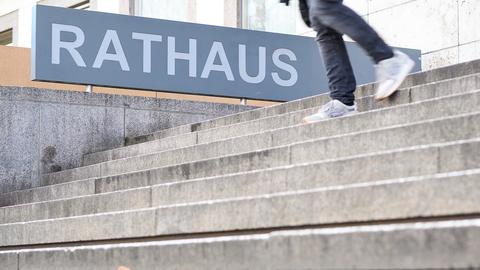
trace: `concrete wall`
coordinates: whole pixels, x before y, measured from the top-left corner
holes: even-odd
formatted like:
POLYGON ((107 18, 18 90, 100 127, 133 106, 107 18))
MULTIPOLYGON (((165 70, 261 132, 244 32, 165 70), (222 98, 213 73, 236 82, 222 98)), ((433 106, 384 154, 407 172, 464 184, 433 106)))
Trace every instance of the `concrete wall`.
POLYGON ((42 173, 55 171, 81 166, 81 159, 84 154, 123 146, 125 138, 149 133, 163 129, 247 110, 253 108, 245 106, 188 101, 101 94, 90 94, 72 91, 61 91, 29 88, 7 87, 0 87, 0 193, 36 186, 42 173))

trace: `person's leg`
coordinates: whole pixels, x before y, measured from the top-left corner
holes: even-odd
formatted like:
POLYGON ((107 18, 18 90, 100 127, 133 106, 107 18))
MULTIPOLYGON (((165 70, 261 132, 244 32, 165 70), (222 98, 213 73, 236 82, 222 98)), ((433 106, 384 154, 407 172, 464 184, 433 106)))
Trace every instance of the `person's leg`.
POLYGON ((317 39, 322 53, 323 59, 327 74, 330 91, 330 96, 332 100, 326 104, 315 114, 308 116, 303 119, 303 123, 313 123, 325 119, 344 116, 356 113, 356 107, 354 103, 354 92, 356 88, 356 81, 350 61, 342 35, 333 29, 325 26, 317 22, 312 26, 317 33, 317 39))
POLYGON ((377 63, 383 60, 391 58, 394 56, 392 49, 383 41, 373 28, 368 25, 358 14, 343 4, 343 0, 308 0, 309 11, 311 24, 314 29, 318 25, 322 25, 333 29, 339 33, 347 35, 360 45, 372 58, 377 63))
POLYGON ((350 62, 344 41, 341 34, 331 28, 324 26, 317 22, 312 26, 317 32, 317 41, 320 47, 325 67, 327 72, 327 76, 330 90, 330 97, 334 100, 338 100, 346 105, 350 106, 354 105, 354 92, 356 88, 356 82, 352 67, 350 62))

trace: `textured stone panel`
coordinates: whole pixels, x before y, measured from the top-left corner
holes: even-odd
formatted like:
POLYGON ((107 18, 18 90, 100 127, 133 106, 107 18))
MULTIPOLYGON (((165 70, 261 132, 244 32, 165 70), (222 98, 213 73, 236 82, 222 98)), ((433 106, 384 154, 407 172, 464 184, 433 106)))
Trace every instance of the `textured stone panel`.
POLYGON ((63 104, 49 104, 47 103, 42 105, 41 114, 41 144, 40 153, 41 157, 40 164, 41 168, 44 173, 68 169, 81 166, 81 159, 84 154, 108 149, 121 146, 123 144, 124 112, 124 108, 88 106, 63 104))
POLYGON ((37 103, 26 101, 22 101, 4 100, 0 99, 0 191, 6 192, 21 188, 28 188, 33 184, 32 182, 38 181, 38 172, 39 168, 37 164, 39 157, 39 140, 38 133, 40 121, 40 108, 37 103))
POLYGON ((428 70, 446 66, 456 64, 459 62, 459 52, 458 47, 455 47, 447 49, 431 53, 423 54, 422 57, 422 70, 428 70))
POLYGON ((345 0, 344 3, 346 5, 351 8, 359 14, 362 15, 366 15, 368 12, 369 8, 368 4, 369 5, 368 0, 345 0))
POLYGON ((480 59, 480 41, 476 41, 478 42, 468 43, 470 44, 461 45, 459 48, 459 62, 465 62, 480 59))
MULTIPOLYGON (((369 11, 370 13, 385 9, 394 8, 403 4, 405 4, 411 1, 412 0, 368 0, 369 2, 369 7, 368 5, 369 11)), ((419 1, 424 1, 422 0, 416 0, 419 1)))
POLYGON ((210 114, 202 114, 201 110, 196 113, 187 113, 156 110, 144 110, 126 109, 125 118, 125 136, 129 138, 141 135, 148 134, 158 131, 190 123, 197 122, 211 118, 215 118, 215 116, 210 114))
POLYGON ((479 23, 480 13, 480 2, 477 0, 460 0, 459 3, 459 30, 460 44, 480 40, 480 27, 478 27, 479 23))
POLYGON ((4 270, 18 270, 18 255, 15 253, 0 253, 0 261, 1 269, 4 270))
POLYGON ((369 21, 380 33, 386 40, 392 46, 413 48, 422 50, 422 54, 458 45, 458 23, 457 0, 422 0, 410 2, 393 8, 380 11, 369 15, 369 21))

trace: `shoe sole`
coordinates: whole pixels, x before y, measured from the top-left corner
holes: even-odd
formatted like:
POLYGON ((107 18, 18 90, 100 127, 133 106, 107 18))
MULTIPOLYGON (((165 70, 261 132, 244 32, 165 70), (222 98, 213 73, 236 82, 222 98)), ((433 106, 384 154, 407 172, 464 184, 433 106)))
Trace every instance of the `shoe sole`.
POLYGON ((407 59, 407 62, 403 68, 400 72, 400 76, 398 76, 402 79, 397 80, 397 83, 392 86, 390 90, 385 93, 388 93, 381 96, 375 96, 375 100, 377 101, 381 101, 389 97, 396 92, 407 76, 411 71, 415 65, 414 61, 410 59, 407 59))

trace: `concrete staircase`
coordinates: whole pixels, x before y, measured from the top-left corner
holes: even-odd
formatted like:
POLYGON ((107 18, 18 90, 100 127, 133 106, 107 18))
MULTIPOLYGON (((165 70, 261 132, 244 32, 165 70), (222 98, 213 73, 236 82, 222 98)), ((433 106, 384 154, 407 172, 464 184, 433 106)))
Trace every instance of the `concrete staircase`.
POLYGON ((392 99, 377 103, 373 101, 373 85, 361 86, 357 92, 360 114, 309 125, 299 124, 304 116, 312 113, 329 98, 323 95, 162 131, 133 139, 127 147, 85 155, 83 167, 45 175, 38 187, 0 195, 0 270, 59 269, 112 269, 119 270, 186 269, 480 269, 480 60, 409 76, 398 93, 392 99))

